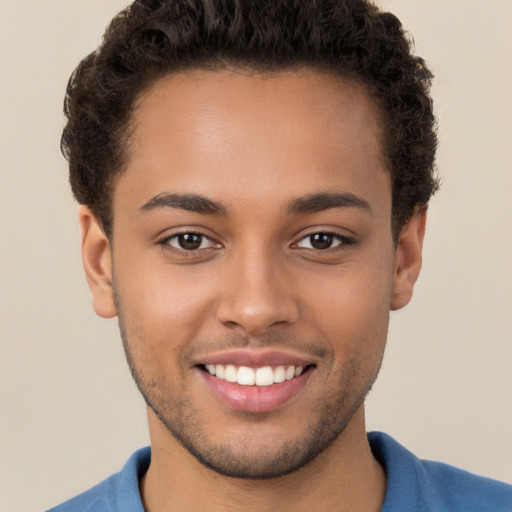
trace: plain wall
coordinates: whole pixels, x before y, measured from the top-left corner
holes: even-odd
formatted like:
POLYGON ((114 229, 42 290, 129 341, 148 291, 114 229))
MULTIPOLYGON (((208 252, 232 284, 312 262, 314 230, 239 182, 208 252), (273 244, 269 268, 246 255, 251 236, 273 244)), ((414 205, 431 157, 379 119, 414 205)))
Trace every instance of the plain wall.
MULTIPOLYGON (((81 57, 94 49, 109 19, 127 3, 121 0, 0 0, 0 378, 0 512, 41 511, 87 488, 120 468, 133 450, 148 443, 144 405, 127 370, 115 321, 101 320, 93 314, 80 260, 76 208, 68 189, 66 164, 59 152, 59 139, 63 124, 62 103, 67 79, 81 57)), ((414 35, 418 54, 424 56, 436 75, 434 93, 440 126, 439 166, 444 187, 431 204, 423 269, 413 301, 404 311, 393 313, 387 353, 382 372, 367 403, 368 429, 385 430, 421 457, 440 460, 512 483, 512 340, 511 331, 512 192, 512 103, 511 0, 381 0, 380 5, 395 12, 414 35)))

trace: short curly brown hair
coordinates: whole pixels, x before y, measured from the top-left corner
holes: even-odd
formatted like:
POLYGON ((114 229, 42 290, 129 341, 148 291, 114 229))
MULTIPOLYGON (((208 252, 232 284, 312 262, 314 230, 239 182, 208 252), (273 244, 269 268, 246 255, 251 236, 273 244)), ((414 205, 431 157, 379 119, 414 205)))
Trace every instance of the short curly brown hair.
POLYGON ((101 222, 106 233, 110 236, 112 227, 111 197, 115 179, 124 168, 133 106, 136 99, 157 79, 171 73, 188 69, 247 69, 262 72, 308 67, 355 79, 366 86, 382 113, 384 150, 392 180, 392 229, 395 237, 417 207, 425 206, 438 187, 435 165, 435 153, 437 144, 436 125, 430 91, 432 75, 422 59, 413 55, 411 42, 400 22, 393 14, 381 11, 369 0, 137 0, 114 18, 104 34, 100 47, 81 61, 71 77, 67 88, 64 109, 67 119, 60 146, 69 163, 71 187, 77 202, 88 205, 101 222))

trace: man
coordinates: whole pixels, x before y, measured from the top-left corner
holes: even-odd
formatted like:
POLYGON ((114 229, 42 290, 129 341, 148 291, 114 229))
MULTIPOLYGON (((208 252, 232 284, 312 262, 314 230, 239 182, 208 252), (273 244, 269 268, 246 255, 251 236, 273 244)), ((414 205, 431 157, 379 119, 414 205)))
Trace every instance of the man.
POLYGON ((390 312, 408 304, 420 269, 427 204, 437 187, 434 170, 435 124, 429 92, 431 74, 421 59, 413 56, 399 20, 363 0, 327 2, 289 1, 138 0, 113 20, 99 49, 82 61, 69 82, 65 108, 68 122, 63 135, 63 150, 69 161, 71 186, 80 206, 83 262, 97 314, 106 318, 117 316, 130 370, 147 404, 151 447, 135 453, 119 473, 54 511, 281 510, 359 511, 512 510, 512 487, 441 464, 421 461, 385 434, 366 434, 363 402, 378 374, 385 345, 390 312))

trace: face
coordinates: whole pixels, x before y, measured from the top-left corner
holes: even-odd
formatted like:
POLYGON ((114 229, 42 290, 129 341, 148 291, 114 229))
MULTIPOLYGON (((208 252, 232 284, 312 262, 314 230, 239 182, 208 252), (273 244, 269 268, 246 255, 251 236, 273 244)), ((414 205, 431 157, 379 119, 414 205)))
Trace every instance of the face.
MULTIPOLYGON (((95 252, 100 287, 91 284, 97 312, 104 317, 118 314, 127 357, 138 386, 151 409, 150 428, 162 428, 206 466, 226 475, 250 478, 268 478, 292 472, 334 445, 340 433, 351 425, 364 430, 360 413, 365 396, 376 378, 384 351, 390 307, 399 307, 400 272, 406 265, 400 240, 397 249, 391 236, 391 186, 379 143, 379 130, 374 103, 359 84, 305 70, 262 76, 227 72, 184 72, 159 81, 137 101, 127 169, 117 181, 113 199, 113 240, 95 252)), ((96 220, 83 214, 84 258, 87 270, 87 241, 96 220)))

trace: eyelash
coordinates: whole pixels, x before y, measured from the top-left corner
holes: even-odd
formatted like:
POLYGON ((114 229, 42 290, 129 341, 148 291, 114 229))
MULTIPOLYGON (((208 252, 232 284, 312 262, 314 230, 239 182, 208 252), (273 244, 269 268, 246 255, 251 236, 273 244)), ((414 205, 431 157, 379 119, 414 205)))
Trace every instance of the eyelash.
MULTIPOLYGON (((170 251, 181 256, 189 257, 198 255, 199 251, 214 249, 222 247, 222 245, 216 242, 206 235, 200 232, 192 231, 184 231, 174 234, 163 239, 157 243, 170 251), (213 245, 209 247, 190 249, 181 248, 171 245, 170 241, 186 235, 196 236, 200 238, 200 246, 207 240, 213 245)), ((303 236, 299 241, 292 244, 292 247, 300 247, 300 243, 309 239, 311 243, 312 237, 321 235, 333 238, 332 242, 339 241, 336 245, 322 249, 311 247, 302 247, 309 251, 320 254, 325 254, 340 251, 349 246, 353 245, 356 242, 352 238, 328 231, 318 231, 303 236)))
POLYGON ((197 256, 198 252, 214 248, 220 247, 222 245, 217 243, 209 237, 201 232, 189 231, 183 231, 164 238, 158 244, 162 246, 166 249, 175 253, 181 256, 197 256), (171 245, 170 241, 184 235, 188 235, 200 237, 201 241, 200 244, 202 245, 204 241, 208 241, 212 243, 211 247, 204 248, 190 249, 175 247, 171 245))
POLYGON ((297 246, 302 242, 309 239, 311 243, 312 237, 320 235, 330 237, 332 237, 332 243, 336 240, 339 242, 336 245, 328 247, 324 249, 319 249, 312 247, 306 249, 318 253, 329 253, 338 251, 342 250, 347 247, 354 244, 356 242, 351 238, 334 232, 326 231, 319 231, 317 232, 311 233, 304 236, 297 242, 292 245, 297 246))

